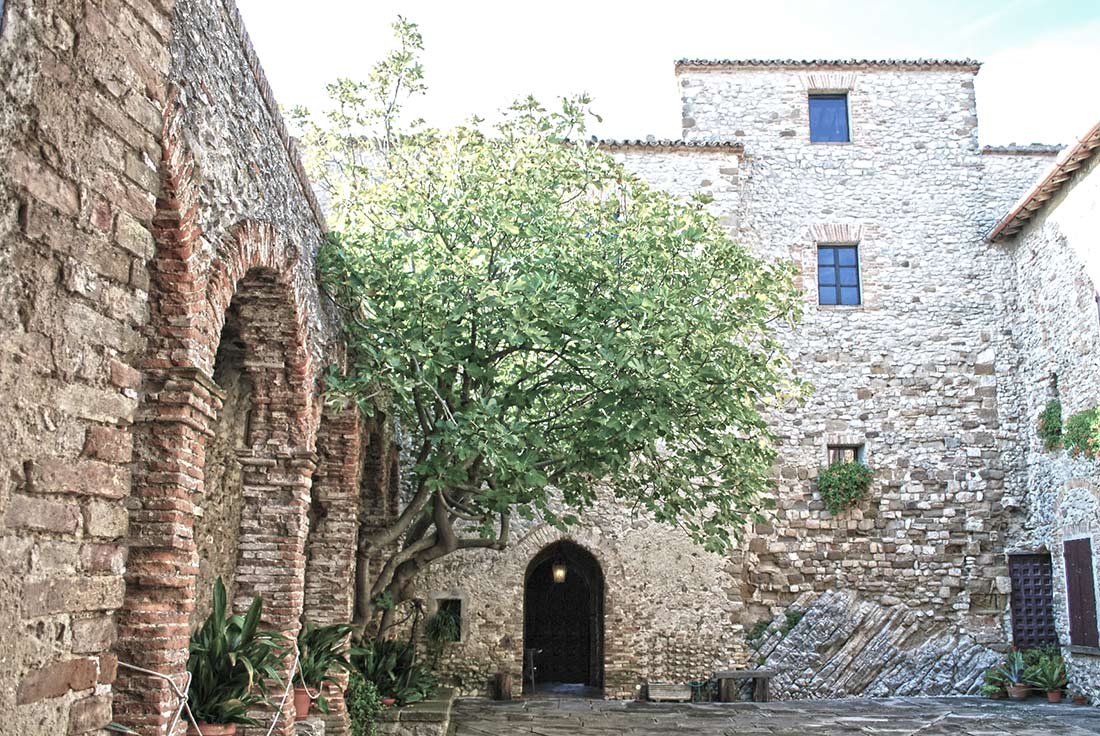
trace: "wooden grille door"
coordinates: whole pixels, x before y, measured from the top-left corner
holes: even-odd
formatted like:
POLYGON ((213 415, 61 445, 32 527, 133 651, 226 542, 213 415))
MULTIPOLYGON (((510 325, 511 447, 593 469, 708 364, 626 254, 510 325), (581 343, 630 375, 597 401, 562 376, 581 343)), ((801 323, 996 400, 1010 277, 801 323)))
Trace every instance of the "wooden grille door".
POLYGON ((1077 539, 1064 542, 1068 606, 1070 621, 1070 635, 1072 645, 1096 648, 1100 645, 1097 627, 1096 597, 1091 546, 1090 539, 1077 539))
POLYGON ((1012 587, 1011 600, 1011 610, 1014 646, 1021 649, 1054 645, 1058 643, 1054 622, 1052 591, 1052 573, 1051 558, 1049 554, 1023 554, 1009 556, 1009 568, 1012 587))

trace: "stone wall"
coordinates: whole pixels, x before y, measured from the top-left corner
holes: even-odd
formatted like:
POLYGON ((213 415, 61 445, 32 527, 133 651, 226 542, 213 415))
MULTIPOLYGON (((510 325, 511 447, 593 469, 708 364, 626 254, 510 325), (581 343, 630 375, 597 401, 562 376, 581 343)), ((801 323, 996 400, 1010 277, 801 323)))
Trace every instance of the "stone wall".
MULTIPOLYGON (((217 572, 232 574, 237 606, 264 594, 266 624, 294 634, 305 606, 307 550, 318 577, 340 576, 323 597, 310 594, 308 616, 335 621, 350 614, 361 465, 358 416, 321 411, 319 371, 343 360, 337 323, 319 299, 313 259, 325 226, 236 11, 230 0, 7 0, 0 44, 0 292, 8 307, 0 318, 0 385, 10 399, 0 413, 0 540, 6 574, 0 584, 0 612, 10 624, 0 635, 0 734, 96 732, 114 718, 146 733, 163 733, 177 702, 164 683, 119 666, 118 659, 177 676, 183 672, 189 628, 205 607, 195 590, 217 572), (215 358, 230 342, 237 353, 230 365, 215 358)), ((278 732, 294 730, 285 712, 278 732)), ((328 732, 342 733, 339 711, 328 732)))
POLYGON ((744 618, 739 598, 739 571, 728 559, 701 550, 679 530, 639 517, 604 495, 573 531, 564 535, 546 524, 520 525, 513 530, 513 543, 503 552, 461 551, 441 560, 417 578, 417 594, 430 602, 429 616, 438 598, 457 598, 463 601, 463 641, 446 646, 440 669, 461 694, 490 694, 492 677, 498 672, 512 674, 514 695, 519 695, 523 671, 524 595, 525 577, 530 561, 547 546, 563 539, 575 542, 596 558, 604 577, 604 692, 608 697, 633 698, 636 685, 645 681, 685 681, 705 679, 716 669, 745 666, 746 656, 741 623, 744 618))
POLYGON ((160 114, 169 63, 166 24, 141 18, 140 3, 6 0, 0 42, 0 300, 0 387, 6 399, 0 413, 0 544, 4 572, 0 586, 0 734, 82 733, 96 731, 109 722, 116 661, 111 651, 116 635, 114 614, 123 603, 128 520, 124 500, 131 488, 132 428, 140 397, 141 375, 134 367, 147 346, 149 277, 145 265, 154 252, 149 229, 158 182, 160 114))
POLYGON ((1060 399, 1064 417, 1100 403, 1100 307, 1096 300, 1097 224, 1100 220, 1100 157, 1093 155, 1019 235, 997 245, 1014 259, 1014 332, 1017 343, 1017 362, 1010 367, 1019 388, 1018 400, 1021 484, 1014 499, 1010 552, 1050 551, 1054 569, 1055 622, 1069 665, 1072 686, 1089 694, 1095 704, 1100 701, 1100 653, 1070 652, 1063 552, 1063 540, 1086 537, 1091 539, 1098 581, 1100 577, 1100 462, 1071 458, 1064 449, 1046 450, 1037 434, 1037 418, 1050 399, 1060 399))

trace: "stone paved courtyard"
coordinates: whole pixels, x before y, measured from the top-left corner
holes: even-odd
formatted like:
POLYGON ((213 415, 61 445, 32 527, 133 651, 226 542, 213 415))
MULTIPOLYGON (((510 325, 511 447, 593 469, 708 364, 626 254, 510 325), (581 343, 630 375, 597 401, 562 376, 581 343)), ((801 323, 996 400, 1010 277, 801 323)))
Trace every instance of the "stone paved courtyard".
POLYGON ((802 736, 808 734, 877 734, 897 736, 1018 736, 1081 736, 1100 733, 1100 709, 1086 706, 1049 705, 1037 699, 1022 704, 973 698, 927 698, 859 699, 719 704, 638 704, 620 701, 599 701, 563 698, 501 703, 479 700, 461 701, 455 704, 453 736, 508 736, 524 734, 543 736, 643 736, 678 733, 714 736, 802 736))

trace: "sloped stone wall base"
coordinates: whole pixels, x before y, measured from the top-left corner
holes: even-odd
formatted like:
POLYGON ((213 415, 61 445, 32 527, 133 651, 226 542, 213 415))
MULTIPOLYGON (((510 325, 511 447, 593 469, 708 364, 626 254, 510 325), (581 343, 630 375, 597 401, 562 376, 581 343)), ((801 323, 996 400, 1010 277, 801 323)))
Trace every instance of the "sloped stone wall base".
POLYGON ((834 698, 860 695, 873 697, 894 696, 973 694, 979 690, 983 670, 999 662, 1000 654, 976 642, 971 636, 928 621, 903 605, 886 606, 860 598, 852 591, 829 591, 819 596, 805 595, 790 609, 803 612, 802 618, 788 629, 786 614, 776 618, 753 644, 756 661, 779 672, 772 682, 772 696, 781 699, 834 698))

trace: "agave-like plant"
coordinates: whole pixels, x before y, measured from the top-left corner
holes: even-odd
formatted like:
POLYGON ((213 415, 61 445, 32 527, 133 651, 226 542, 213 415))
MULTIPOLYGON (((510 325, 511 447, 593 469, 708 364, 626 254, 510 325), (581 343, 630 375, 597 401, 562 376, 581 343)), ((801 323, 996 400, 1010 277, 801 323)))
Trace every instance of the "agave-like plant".
MULTIPOLYGON (((320 691, 326 683, 338 684, 335 674, 337 669, 350 670, 351 666, 347 658, 346 640, 354 627, 343 624, 320 626, 305 621, 298 636, 299 666, 295 679, 296 686, 320 691)), ((327 700, 322 696, 318 696, 315 702, 321 713, 328 713, 327 700)))
POLYGON ((228 615, 225 586, 219 576, 213 587, 213 604, 211 612, 201 627, 192 633, 189 646, 188 670, 192 677, 188 693, 188 705, 197 721, 215 724, 231 724, 258 725, 257 721, 247 714, 253 706, 270 704, 266 688, 268 679, 281 684, 279 671, 287 651, 286 638, 277 632, 262 631, 258 628, 262 610, 262 599, 258 596, 254 598, 245 615, 228 615))

